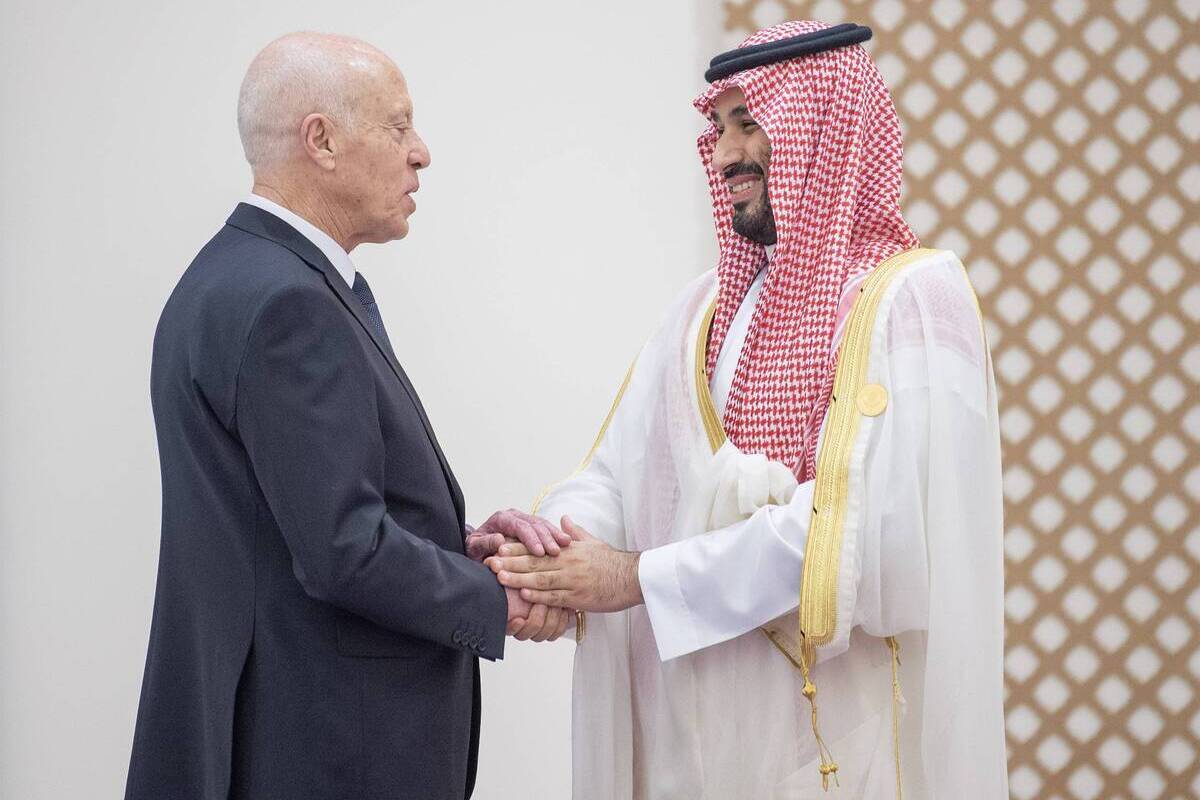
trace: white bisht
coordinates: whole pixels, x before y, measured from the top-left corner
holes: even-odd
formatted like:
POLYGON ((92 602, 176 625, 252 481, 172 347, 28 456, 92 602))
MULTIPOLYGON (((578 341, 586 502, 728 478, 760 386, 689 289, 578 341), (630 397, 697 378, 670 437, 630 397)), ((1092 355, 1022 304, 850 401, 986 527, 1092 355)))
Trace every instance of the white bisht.
POLYGON ((638 357, 584 467, 545 496, 537 513, 557 523, 565 513, 616 548, 643 552, 643 589, 648 558, 670 564, 676 587, 647 593, 647 604, 616 614, 590 614, 575 660, 573 703, 574 800, 712 800, 822 797, 824 777, 833 796, 852 798, 1007 798, 1002 698, 1002 505, 998 423, 994 379, 975 298, 958 258, 946 251, 915 249, 897 255, 870 272, 843 328, 833 402, 823 424, 815 480, 798 486, 786 467, 739 451, 724 436, 706 379, 705 346, 717 288, 714 271, 689 284, 638 357), (815 704, 804 693, 808 666, 815 704))

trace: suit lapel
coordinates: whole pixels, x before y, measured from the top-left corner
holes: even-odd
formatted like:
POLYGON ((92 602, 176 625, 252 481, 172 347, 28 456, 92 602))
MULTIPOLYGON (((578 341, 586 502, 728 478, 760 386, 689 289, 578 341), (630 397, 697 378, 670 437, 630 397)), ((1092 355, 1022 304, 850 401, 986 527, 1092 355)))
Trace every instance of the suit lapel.
POLYGON ((465 524, 465 501, 460 487, 448 463, 417 393, 388 343, 377 333, 361 303, 320 249, 288 224, 272 214, 249 204, 240 203, 228 219, 227 224, 251 234, 266 238, 290 250, 323 275, 327 284, 367 334, 390 367, 414 406, 443 471, 460 523, 465 524))
POLYGON ((362 304, 324 256, 320 254, 329 268, 323 270, 326 282, 349 311, 353 314, 389 365, 412 403, 432 445, 450 489, 452 497, 460 518, 465 518, 464 500, 461 490, 446 458, 418 395, 410 380, 395 355, 388 342, 379 335, 367 316, 362 304))

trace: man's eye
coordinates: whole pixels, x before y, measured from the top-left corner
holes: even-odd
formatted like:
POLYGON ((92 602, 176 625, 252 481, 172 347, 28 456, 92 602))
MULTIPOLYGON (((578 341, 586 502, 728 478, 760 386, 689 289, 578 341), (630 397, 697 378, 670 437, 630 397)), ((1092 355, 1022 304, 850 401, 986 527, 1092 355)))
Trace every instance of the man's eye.
POLYGON ((753 121, 744 121, 741 125, 743 131, 749 131, 753 129, 758 127, 757 123, 753 121))

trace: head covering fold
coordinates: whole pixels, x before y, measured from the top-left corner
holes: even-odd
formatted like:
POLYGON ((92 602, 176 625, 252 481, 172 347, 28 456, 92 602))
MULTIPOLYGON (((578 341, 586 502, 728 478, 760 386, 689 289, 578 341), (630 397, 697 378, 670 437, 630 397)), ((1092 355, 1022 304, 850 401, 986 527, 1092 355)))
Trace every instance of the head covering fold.
MULTIPOLYGON (((736 369, 723 421, 727 435, 741 451, 761 453, 788 465, 802 482, 815 474, 816 438, 830 401, 836 357, 832 344, 843 287, 890 256, 918 244, 899 209, 902 168, 902 138, 898 117, 884 81, 866 51, 856 44, 745 70, 714 82, 693 104, 707 119, 721 93, 738 86, 744 93, 749 113, 766 133, 772 147, 766 185, 775 219, 777 243, 736 369)), ((720 252, 717 305, 710 336, 706 364, 710 377, 729 327, 752 281, 766 261, 764 248, 734 232, 728 183, 712 163, 718 133, 711 123, 696 143, 709 180, 720 252)), ((740 47, 746 48, 824 29, 821 23, 800 20, 767 28, 746 39, 740 47)))

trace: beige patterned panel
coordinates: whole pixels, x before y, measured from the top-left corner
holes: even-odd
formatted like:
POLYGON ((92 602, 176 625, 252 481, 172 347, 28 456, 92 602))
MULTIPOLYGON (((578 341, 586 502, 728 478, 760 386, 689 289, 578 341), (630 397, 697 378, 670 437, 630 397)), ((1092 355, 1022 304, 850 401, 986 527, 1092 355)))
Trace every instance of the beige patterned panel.
POLYGON ((986 313, 1001 395, 1005 467, 1007 580, 1007 725, 1013 798, 1200 798, 1200 358, 1200 2, 1001 2, 858 3, 737 0, 719 4, 726 28, 717 48, 732 46, 750 31, 791 17, 860 22, 876 30, 870 48, 893 92, 906 132, 906 213, 926 245, 955 249, 968 266, 986 313))

